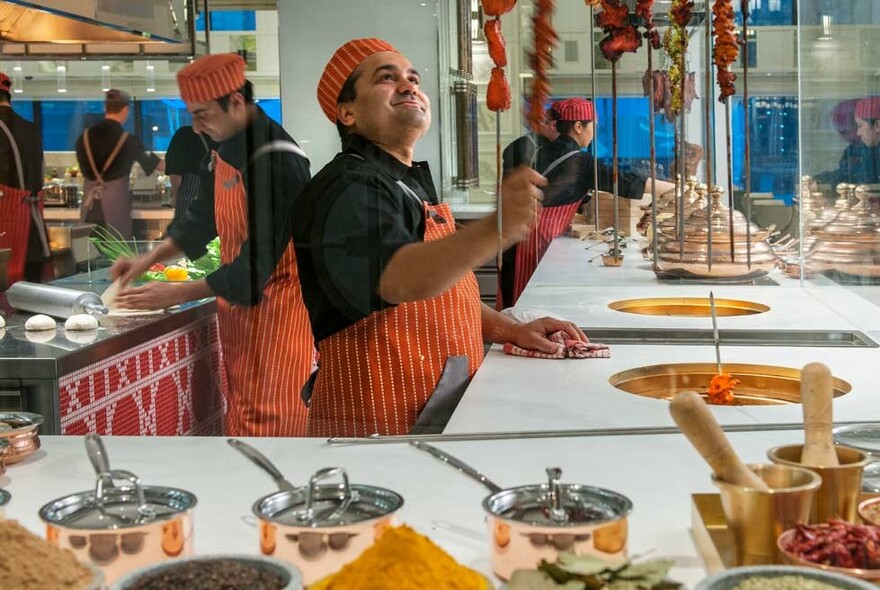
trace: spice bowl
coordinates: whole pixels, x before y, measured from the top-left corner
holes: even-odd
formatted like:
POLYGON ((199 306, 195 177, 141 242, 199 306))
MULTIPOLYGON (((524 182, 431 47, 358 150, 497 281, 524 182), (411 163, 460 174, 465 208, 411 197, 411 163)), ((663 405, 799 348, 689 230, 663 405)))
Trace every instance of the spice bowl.
MULTIPOLYGON (((777 541, 777 546, 783 558, 783 563, 794 566, 816 569, 822 571, 851 577, 870 582, 874 584, 880 583, 880 567, 874 568, 840 567, 807 560, 792 549, 793 542, 798 532, 798 527, 786 531, 780 535, 777 541)), ((832 525, 816 525, 811 528, 828 526, 832 525)))
MULTIPOLYGON (((866 582, 839 574, 811 568, 790 566, 749 566, 729 569, 711 576, 699 583, 694 590, 732 590, 741 584, 748 582, 764 590, 771 590, 775 589, 774 578, 779 583, 789 576, 795 576, 822 583, 831 588, 838 590, 877 590, 876 586, 866 582)), ((793 586, 785 585, 786 590, 793 586)))
POLYGON ((618 267, 622 265, 624 261, 624 256, 621 254, 615 256, 612 254, 605 254, 601 256, 601 258, 604 266, 614 267, 618 267))
POLYGON ((880 497, 872 497, 860 502, 857 509, 859 515, 864 522, 869 525, 880 526, 880 497))
POLYGON ((16 463, 28 457, 41 447, 38 435, 38 429, 44 420, 42 415, 26 412, 0 412, 0 440, 6 443, 0 451, 0 458, 7 466, 16 463))
POLYGON ((213 555, 209 556, 192 556, 144 567, 129 573, 111 586, 109 590, 135 590, 155 587, 147 585, 150 580, 161 580, 166 584, 163 588, 186 588, 190 590, 208 590, 216 587, 218 580, 223 580, 226 588, 238 588, 250 590, 303 590, 302 579, 299 570, 290 564, 277 559, 253 555, 213 555), (174 585, 168 580, 181 579, 180 585, 174 585))

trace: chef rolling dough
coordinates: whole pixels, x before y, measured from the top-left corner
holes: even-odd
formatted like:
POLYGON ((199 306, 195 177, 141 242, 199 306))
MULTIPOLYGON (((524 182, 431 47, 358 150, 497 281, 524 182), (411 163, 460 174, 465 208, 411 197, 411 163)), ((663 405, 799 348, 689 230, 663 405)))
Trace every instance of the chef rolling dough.
POLYGON ((70 317, 65 321, 64 328, 69 331, 81 331, 94 330, 98 328, 98 322, 95 317, 87 314, 77 314, 70 317))
POLYGON ((48 316, 40 314, 41 315, 34 315, 27 320, 25 324, 25 329, 28 331, 42 331, 55 329, 57 325, 55 320, 48 316))

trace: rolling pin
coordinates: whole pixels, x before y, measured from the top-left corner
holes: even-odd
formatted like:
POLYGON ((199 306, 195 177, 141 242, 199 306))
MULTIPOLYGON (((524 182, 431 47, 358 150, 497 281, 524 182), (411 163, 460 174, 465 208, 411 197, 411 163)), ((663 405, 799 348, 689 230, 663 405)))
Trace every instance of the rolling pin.
POLYGON ((716 478, 729 484, 738 485, 760 490, 769 489, 766 483, 746 466, 737 455, 706 404, 700 395, 692 391, 679 393, 670 403, 670 412, 679 428, 710 466, 716 478))
POLYGON ((810 363, 802 368, 800 390, 803 407, 805 439, 801 457, 801 465, 816 467, 831 467, 839 465, 832 434, 832 405, 833 397, 832 376, 828 367, 821 363, 810 363))

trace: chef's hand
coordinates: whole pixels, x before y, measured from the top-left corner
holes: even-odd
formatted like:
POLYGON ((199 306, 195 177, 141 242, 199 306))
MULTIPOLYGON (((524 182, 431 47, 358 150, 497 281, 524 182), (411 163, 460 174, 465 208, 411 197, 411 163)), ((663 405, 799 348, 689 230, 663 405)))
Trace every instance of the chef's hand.
POLYGON ((553 354, 559 350, 560 345, 548 339, 548 335, 560 331, 565 332, 569 339, 588 342, 588 338, 580 328, 570 322, 549 317, 545 317, 534 321, 519 324, 511 329, 512 343, 523 348, 553 354))
POLYGON ((124 309, 164 309, 184 302, 188 300, 185 290, 180 284, 157 281, 153 281, 142 285, 121 290, 117 296, 115 305, 124 309))
POLYGON ((529 235, 537 220, 537 211, 540 202, 543 198, 543 193, 540 188, 547 184, 546 179, 536 171, 524 165, 517 168, 505 176, 502 182, 502 231, 505 243, 511 245, 523 240, 529 235))
POLYGON ((132 258, 123 256, 116 259, 110 270, 110 275, 112 280, 119 279, 123 286, 135 280, 148 270, 152 263, 146 256, 132 258))

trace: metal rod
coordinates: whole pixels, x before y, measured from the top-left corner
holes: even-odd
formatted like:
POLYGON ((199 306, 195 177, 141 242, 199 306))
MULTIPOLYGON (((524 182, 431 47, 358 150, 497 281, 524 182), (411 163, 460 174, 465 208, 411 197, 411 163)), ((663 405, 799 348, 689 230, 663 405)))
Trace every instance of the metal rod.
POLYGON ((731 262, 735 262, 734 225, 734 218, 733 214, 734 210, 733 193, 732 162, 732 140, 730 102, 727 96, 724 101, 725 109, 726 154, 727 177, 727 185, 729 213, 729 227, 730 249, 731 262))
POLYGON ((748 34, 749 0, 741 0, 743 28, 743 89, 744 127, 744 173, 746 218, 747 256, 747 267, 751 270, 751 209, 750 186, 751 182, 750 165, 749 97, 748 84, 749 51, 748 34))
POLYGON ((502 155, 500 135, 500 111, 496 111, 496 203, 497 229, 497 245, 496 264, 498 272, 502 271, 503 257, 502 199, 501 190, 502 166, 502 155))
POLYGON ((709 296, 710 308, 713 330, 713 336, 716 359, 716 366, 717 374, 719 375, 723 374, 722 369, 720 346, 720 339, 717 324, 716 306, 715 305, 714 293, 711 290, 709 296))
POLYGON ((612 175, 613 193, 612 203, 613 213, 613 241, 612 252, 614 260, 617 262, 619 250, 619 213, 618 209, 619 191, 619 175, 618 142, 617 75, 617 60, 611 61, 612 73, 612 129, 613 161, 612 175))
MULTIPOLYGON (((593 193, 594 221, 597 240, 600 231, 599 222, 598 165, 598 139, 599 135, 598 124, 598 117, 594 117, 593 126, 594 126, 593 145, 593 193)), ((590 16, 589 20, 591 57, 591 97, 594 107, 594 114, 596 111, 597 104, 596 77, 596 67, 594 25, 594 15, 592 10, 589 11, 590 16)))
POLYGON ((658 241, 656 179, 656 161, 655 114, 654 95, 655 91, 653 69, 653 48, 649 40, 647 51, 649 82, 649 118, 651 193, 652 257, 653 267, 655 271, 659 268, 658 259, 658 253, 659 245, 658 241))
POLYGON ((680 173, 681 185, 679 193, 679 205, 678 209, 679 221, 679 261, 684 261, 685 225, 684 195, 687 171, 685 161, 685 156, 687 143, 686 138, 686 110, 685 106, 686 100, 686 81, 687 77, 686 60, 686 54, 687 36, 686 27, 682 27, 683 31, 680 69, 681 73, 680 90, 681 94, 680 119, 680 142, 678 148, 677 160, 680 173))
MULTIPOLYGON (((619 436, 670 434, 680 435, 679 429, 674 426, 664 427, 609 428, 556 430, 482 432, 454 434, 406 435, 381 435, 375 434, 368 437, 335 437, 327 439, 327 444, 334 446, 385 444, 407 444, 413 441, 444 442, 525 439, 619 436)), ((802 430, 803 425, 799 423, 761 423, 721 426, 725 432, 750 432, 780 430, 802 430)), ((837 426, 863 423, 858 421, 834 422, 837 426)))
MULTIPOLYGON (((712 111, 714 107, 714 97, 712 73, 712 16, 708 0, 706 0, 705 50, 704 54, 706 62, 705 94, 704 103, 704 118, 706 145, 705 155, 707 195, 711 195, 713 183, 713 163, 712 156, 713 152, 712 145, 713 136, 711 128, 712 118, 712 111)), ((711 272, 713 259, 712 209, 709 205, 712 200, 709 196, 707 203, 706 216, 708 243, 707 241, 708 269, 711 272)))

